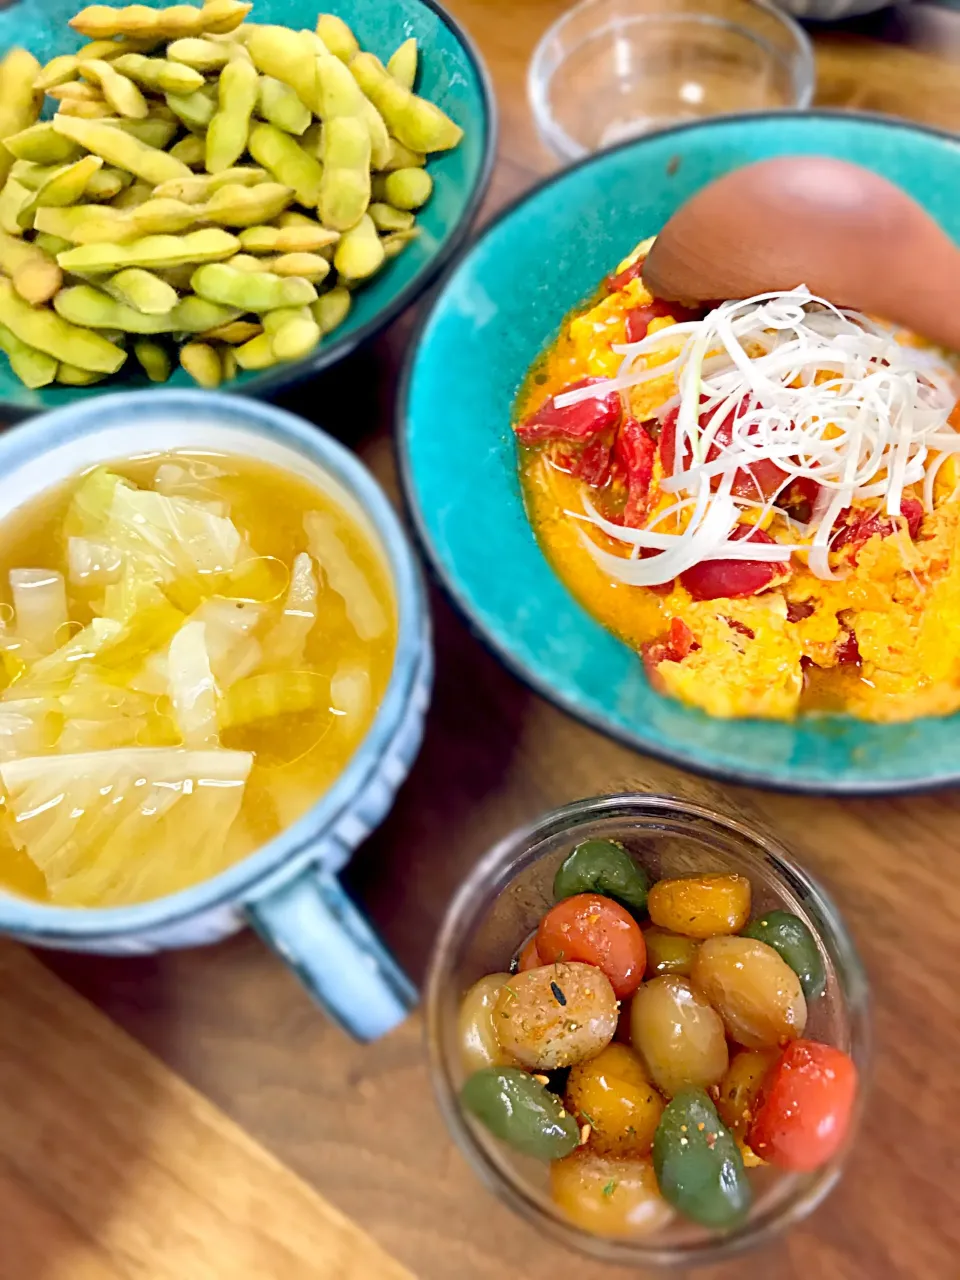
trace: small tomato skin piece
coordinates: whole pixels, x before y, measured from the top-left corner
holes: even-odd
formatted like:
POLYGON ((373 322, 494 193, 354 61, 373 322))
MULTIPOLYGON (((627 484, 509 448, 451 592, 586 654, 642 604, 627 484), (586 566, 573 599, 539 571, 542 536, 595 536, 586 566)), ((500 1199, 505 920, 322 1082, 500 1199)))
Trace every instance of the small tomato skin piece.
POLYGON ((798 1039, 787 1047, 764 1081, 754 1121, 749 1130, 748 1144, 761 1158, 782 1169, 797 1172, 810 1172, 828 1162, 841 1146, 848 1131, 858 1086, 857 1070, 851 1058, 841 1050, 810 1040, 798 1039))
POLYGON ((678 303, 656 298, 650 303, 641 305, 630 310, 626 317, 626 338, 629 343, 642 341, 646 337, 650 323, 655 319, 668 317, 678 323, 699 318, 702 312, 684 307, 678 303))
POLYGON ((607 976, 619 1001, 632 995, 642 981, 646 959, 646 950, 642 932, 633 917, 617 902, 597 894, 579 894, 558 903, 542 918, 536 937, 537 950, 544 964, 576 961, 594 965, 607 976))
MULTIPOLYGON (((613 392, 604 396, 588 398, 562 408, 556 406, 556 396, 549 397, 537 411, 516 427, 515 433, 519 442, 527 446, 550 440, 559 440, 584 443, 606 430, 618 426, 622 416, 622 403, 619 393, 613 392)), ((564 388, 562 394, 605 380, 597 377, 588 377, 579 380, 564 388)))

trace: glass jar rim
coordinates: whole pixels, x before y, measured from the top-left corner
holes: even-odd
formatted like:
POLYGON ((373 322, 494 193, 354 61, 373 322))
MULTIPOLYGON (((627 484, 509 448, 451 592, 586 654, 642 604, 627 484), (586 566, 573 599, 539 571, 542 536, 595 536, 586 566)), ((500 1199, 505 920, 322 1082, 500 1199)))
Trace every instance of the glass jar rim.
POLYGON ((598 1260, 619 1265, 677 1267, 716 1264, 769 1241, 810 1214, 835 1186, 858 1125, 868 1084, 872 1049, 867 978, 841 914, 823 888, 794 862, 774 838, 736 818, 693 802, 662 794, 618 793, 575 800, 515 829, 487 851, 460 885, 446 912, 429 963, 425 988, 425 1031, 432 1084, 445 1123, 474 1173, 500 1200, 556 1242, 598 1260), (813 904, 830 942, 848 1012, 852 1053, 859 1073, 859 1090, 847 1140, 840 1152, 788 1201, 775 1204, 727 1235, 690 1242, 656 1243, 656 1237, 634 1240, 594 1236, 545 1212, 535 1195, 519 1177, 509 1176, 479 1141, 462 1112, 444 1053, 443 1002, 451 967, 467 928, 473 923, 477 898, 498 895, 528 866, 539 859, 538 848, 546 840, 601 818, 650 819, 651 832, 671 816, 697 820, 737 839, 770 862, 776 872, 813 904))

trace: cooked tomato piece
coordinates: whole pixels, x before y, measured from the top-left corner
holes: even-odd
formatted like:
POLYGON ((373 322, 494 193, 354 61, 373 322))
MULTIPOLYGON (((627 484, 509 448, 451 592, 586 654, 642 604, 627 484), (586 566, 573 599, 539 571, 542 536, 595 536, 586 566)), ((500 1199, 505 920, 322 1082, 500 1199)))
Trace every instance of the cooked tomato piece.
POLYGON ((596 894, 579 894, 557 903, 541 920, 536 937, 536 949, 545 965, 560 962, 581 962, 598 967, 609 980, 618 999, 622 1000, 633 994, 643 978, 646 956, 645 943, 639 926, 627 910, 612 899, 596 894))
MULTIPOLYGON (((900 526, 897 519, 880 513, 848 509, 840 514, 834 527, 838 531, 832 542, 832 549, 837 550, 849 545, 857 552, 875 534, 883 537, 893 535, 900 526)), ((910 539, 917 540, 924 513, 922 502, 915 498, 905 495, 901 501, 901 516, 905 521, 910 539)))
POLYGON ((646 255, 643 255, 619 272, 608 275, 604 281, 604 285, 608 293, 613 293, 625 288, 630 281, 641 277, 646 255))
POLYGON ((828 1161, 842 1145, 848 1129, 857 1091, 857 1070, 851 1058, 839 1049, 810 1040, 798 1039, 787 1047, 763 1083, 755 1119, 749 1131, 748 1143, 757 1155, 780 1168, 798 1172, 813 1171, 828 1161))
POLYGON ((855 665, 861 663, 861 658, 856 637, 852 631, 842 630, 836 642, 836 657, 839 665, 855 665))
MULTIPOLYGON (((517 439, 524 445, 531 445, 549 440, 587 442, 602 432, 619 424, 622 414, 622 405, 619 393, 613 392, 601 397, 592 397, 562 408, 556 406, 556 396, 549 397, 540 408, 516 428, 517 439)), ((589 376, 564 388, 564 393, 605 380, 589 376)))
MULTIPOLYGON (((736 472, 732 484, 732 493, 757 501, 766 501, 779 494, 777 505, 799 520, 806 522, 809 518, 820 487, 811 477, 798 477, 788 484, 789 474, 772 460, 761 458, 736 472)), ((680 405, 675 405, 664 416, 660 438, 660 455, 665 475, 673 474, 676 448, 676 431, 680 405)), ((746 412, 745 401, 727 414, 717 426, 712 443, 707 453, 707 461, 714 461, 719 457, 722 449, 731 443, 735 421, 746 412)), ((704 430, 708 427, 712 412, 700 415, 699 426, 704 430)), ((682 465, 689 465, 691 457, 688 449, 682 465)), ((755 426, 748 431, 748 436, 755 433, 755 426)), ((713 488, 719 484, 719 478, 713 481, 713 488)))
POLYGON ((599 488, 605 487, 611 478, 614 447, 614 441, 608 431, 591 439, 570 467, 571 473, 592 487, 599 488))
POLYGON ((656 450, 656 445, 646 426, 631 417, 627 417, 620 426, 614 448, 614 457, 623 470, 627 486, 627 500, 622 517, 622 523, 629 527, 640 527, 646 514, 656 450))
POLYGON ((700 318, 702 312, 684 307, 678 303, 655 298, 651 303, 641 305, 630 310, 626 316, 626 338, 629 343, 642 341, 647 335, 648 327, 654 319, 668 316, 678 323, 700 318))
MULTIPOLYGON (((701 562, 680 574, 680 581, 695 600, 703 600, 754 595, 773 585, 786 580, 790 571, 785 563, 743 560, 725 560, 720 559, 701 562)), ((732 541, 744 540, 773 545, 775 541, 769 534, 752 526, 738 525, 729 536, 732 541)))
POLYGON ((803 620, 813 615, 816 607, 808 602, 789 602, 787 606, 787 621, 796 623, 803 620))
POLYGON ((659 688, 660 684, 657 674, 657 669, 662 661, 682 661, 691 652, 700 648, 692 631, 680 618, 674 617, 671 621, 668 633, 661 639, 649 642, 641 647, 641 654, 647 676, 655 688, 659 688))

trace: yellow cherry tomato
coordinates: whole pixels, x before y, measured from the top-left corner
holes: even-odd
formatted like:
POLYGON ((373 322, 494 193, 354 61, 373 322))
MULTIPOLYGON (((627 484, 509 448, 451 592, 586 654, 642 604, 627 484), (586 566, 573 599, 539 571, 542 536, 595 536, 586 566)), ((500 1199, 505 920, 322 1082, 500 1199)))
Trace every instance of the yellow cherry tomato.
POLYGON ((652 923, 664 929, 693 938, 705 939, 718 935, 726 935, 738 933, 748 921, 751 907, 751 887, 748 878, 740 875, 710 874, 656 882, 649 891, 648 912, 652 923))
POLYGON ((756 1103, 764 1078, 779 1057, 779 1049, 761 1049, 757 1050, 743 1050, 735 1055, 720 1083, 716 1103, 719 1114, 724 1123, 738 1139, 745 1139, 756 1109, 756 1103))
POLYGON ((461 1003, 459 1017, 460 1050, 464 1071, 470 1074, 487 1067, 519 1065, 517 1058, 502 1046, 497 1034, 494 1013, 497 999, 504 984, 510 981, 511 974, 505 972, 486 975, 468 990, 461 1003))
POLYGON ((565 1101, 568 1108, 583 1123, 590 1125, 589 1147, 599 1153, 620 1156, 643 1156, 649 1153, 664 1104, 649 1079, 637 1054, 625 1044, 611 1043, 596 1056, 573 1067, 568 1078, 565 1101))
POLYGON ((673 1216, 673 1211, 661 1195, 650 1158, 618 1158, 602 1156, 582 1148, 568 1156, 552 1163, 550 1175, 551 1194, 554 1201, 568 1219, 580 1228, 599 1236, 638 1239, 657 1233, 667 1225, 673 1216))
POLYGON ((729 1037, 745 1047, 754 1049, 781 1046, 803 1034, 807 1017, 807 1008, 799 978, 771 946, 751 938, 717 936, 706 940, 701 944, 692 972, 692 981, 720 1014, 729 1037))

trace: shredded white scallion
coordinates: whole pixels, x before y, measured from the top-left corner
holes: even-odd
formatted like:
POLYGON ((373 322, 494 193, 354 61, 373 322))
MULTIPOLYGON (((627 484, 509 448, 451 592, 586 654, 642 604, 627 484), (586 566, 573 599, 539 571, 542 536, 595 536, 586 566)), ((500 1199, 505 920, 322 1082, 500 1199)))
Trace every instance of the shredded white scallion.
MULTIPOLYGON (((702 561, 717 559, 788 560, 793 550, 808 549, 811 572, 824 579, 837 577, 828 560, 836 518, 856 499, 882 499, 886 514, 899 516, 905 487, 919 484, 926 509, 932 508, 933 477, 946 454, 960 452, 960 434, 947 422, 957 397, 947 368, 928 352, 898 343, 893 333, 859 313, 840 309, 802 287, 722 304, 702 320, 673 326, 621 347, 625 359, 615 377, 557 396, 559 408, 673 375, 680 392, 672 475, 662 478, 661 488, 677 496, 676 512, 684 511, 683 529, 625 528, 603 518, 585 494, 581 519, 632 550, 628 559, 603 550, 584 529, 580 535, 596 560, 613 578, 635 585, 655 585, 702 561), (819 494, 809 523, 799 527, 801 546, 730 540, 743 510, 759 504, 732 491, 736 475, 761 462, 775 463, 785 474, 781 493, 802 477, 817 482, 819 494), (648 366, 647 359, 680 338, 684 345, 669 362, 648 366), (659 553, 640 559, 642 550, 659 553)), ((679 400, 674 394, 653 412, 660 416, 679 400)), ((767 497, 764 509, 778 500, 767 497)))

